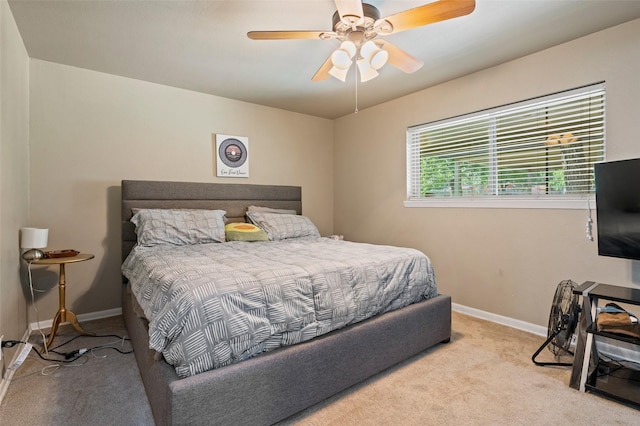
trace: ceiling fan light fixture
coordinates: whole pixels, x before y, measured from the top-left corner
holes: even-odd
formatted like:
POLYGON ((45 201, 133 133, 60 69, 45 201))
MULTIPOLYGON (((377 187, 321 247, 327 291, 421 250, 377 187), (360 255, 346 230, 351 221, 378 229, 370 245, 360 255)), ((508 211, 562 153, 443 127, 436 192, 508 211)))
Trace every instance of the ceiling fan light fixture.
POLYGON ((342 49, 336 49, 332 54, 331 59, 332 63, 335 68, 347 70, 351 64, 351 59, 346 51, 342 49))
POLYGON ((373 69, 377 70, 381 68, 385 65, 389 57, 388 52, 380 48, 371 40, 364 43, 360 49, 360 56, 368 62, 373 69))
MULTIPOLYGON (((352 59, 356 53, 356 47, 354 43, 350 41, 345 41, 341 43, 340 47, 333 52, 331 56, 331 61, 334 67, 340 70, 345 70, 345 74, 350 67, 352 63, 352 59)), ((341 72, 337 74, 342 75, 341 72)))
POLYGON ((371 40, 370 40, 363 44, 360 50, 360 56, 368 61, 371 66, 375 69, 379 69, 386 64, 389 57, 389 53, 380 48, 371 40))
POLYGON ((332 76, 339 80, 343 81, 341 82, 346 82, 346 78, 348 71, 348 67, 343 69, 333 66, 329 71, 328 73, 332 76))
POLYGON ((349 59, 353 58, 356 53, 356 44, 351 41, 347 40, 347 41, 342 42, 340 46, 340 49, 345 50, 349 55, 349 59))
POLYGON ((379 74, 371 65, 367 59, 363 58, 357 59, 357 64, 359 72, 360 72, 361 82, 365 82, 370 80, 378 76, 379 74))
POLYGON ((378 47, 375 44, 372 40, 369 40, 362 44, 360 48, 360 56, 365 59, 369 60, 372 55, 378 47))
POLYGON ((381 68, 387 63, 389 55, 387 51, 380 49, 372 55, 370 62, 371 66, 375 69, 377 70, 381 68))

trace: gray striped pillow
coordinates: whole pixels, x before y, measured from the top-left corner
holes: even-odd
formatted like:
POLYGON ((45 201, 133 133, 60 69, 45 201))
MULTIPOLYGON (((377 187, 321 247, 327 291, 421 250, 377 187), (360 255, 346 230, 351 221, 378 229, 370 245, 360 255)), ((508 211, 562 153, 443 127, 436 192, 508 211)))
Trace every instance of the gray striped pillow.
POLYGON ((251 211, 246 213, 251 223, 255 224, 266 232, 269 237, 269 240, 273 241, 292 238, 311 237, 321 237, 317 228, 310 219, 301 215, 270 213, 251 211))
POLYGON ((160 209, 139 209, 130 220, 136 225, 137 243, 142 246, 152 246, 164 244, 181 245, 188 245, 221 242, 225 242, 225 218, 226 212, 222 210, 161 209, 160 209))

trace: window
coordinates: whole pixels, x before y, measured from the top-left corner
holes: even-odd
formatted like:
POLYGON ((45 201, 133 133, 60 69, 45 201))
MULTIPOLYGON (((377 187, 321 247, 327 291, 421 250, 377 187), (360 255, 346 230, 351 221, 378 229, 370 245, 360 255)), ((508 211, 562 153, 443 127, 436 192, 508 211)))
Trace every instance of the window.
POLYGON ((485 200, 507 202, 505 207, 518 207, 523 199, 542 208, 547 201, 587 200, 594 194, 594 177, 593 164, 604 160, 605 140, 605 83, 601 83, 432 123, 412 127, 407 130, 407 156, 408 206, 427 206, 445 200, 457 202, 485 200))

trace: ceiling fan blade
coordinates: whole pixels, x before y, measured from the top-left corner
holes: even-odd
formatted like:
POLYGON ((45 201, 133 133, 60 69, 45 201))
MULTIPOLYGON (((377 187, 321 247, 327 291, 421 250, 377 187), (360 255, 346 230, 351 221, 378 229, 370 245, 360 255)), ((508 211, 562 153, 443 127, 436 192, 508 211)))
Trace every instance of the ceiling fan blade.
POLYGON ((389 56, 387 62, 406 73, 413 73, 420 69, 424 64, 423 62, 417 59, 405 51, 392 44, 385 40, 376 40, 375 43, 382 49, 388 52, 389 56))
POLYGON ((251 31, 247 33, 248 38, 255 40, 267 40, 290 39, 317 39, 330 38, 332 33, 325 31, 251 31))
POLYGON ((396 33, 417 27, 458 17, 466 15, 472 12, 475 8, 475 0, 440 0, 435 2, 397 13, 383 19, 390 23, 393 27, 392 33, 396 33))
POLYGON ((364 16, 363 8, 361 0, 335 0, 335 4, 341 20, 352 23, 357 22, 363 18, 364 16))
POLYGON ((330 75, 329 72, 333 66, 332 60, 330 55, 327 59, 321 66, 312 78, 311 80, 315 82, 326 80, 330 75))

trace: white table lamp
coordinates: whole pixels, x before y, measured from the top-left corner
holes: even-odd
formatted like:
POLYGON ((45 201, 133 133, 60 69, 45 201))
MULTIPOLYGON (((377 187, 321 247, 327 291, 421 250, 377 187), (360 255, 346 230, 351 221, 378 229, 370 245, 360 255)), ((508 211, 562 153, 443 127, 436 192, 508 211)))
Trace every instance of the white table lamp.
POLYGON ((29 249, 22 256, 25 261, 30 261, 44 258, 44 253, 40 249, 46 247, 48 242, 48 229, 32 228, 21 228, 21 241, 20 246, 24 249, 29 249))

